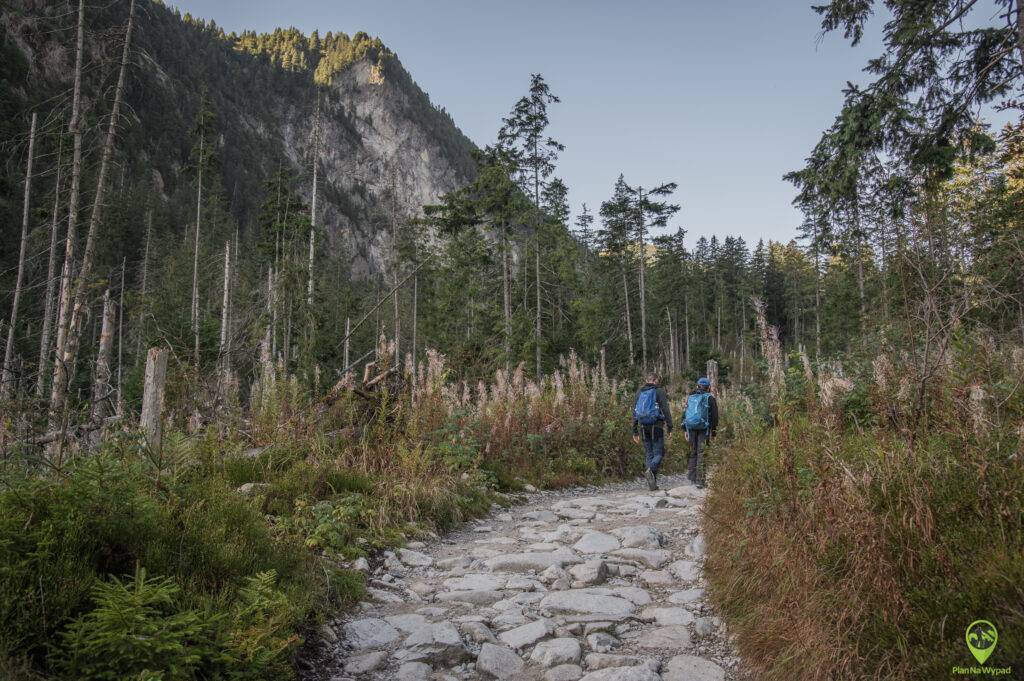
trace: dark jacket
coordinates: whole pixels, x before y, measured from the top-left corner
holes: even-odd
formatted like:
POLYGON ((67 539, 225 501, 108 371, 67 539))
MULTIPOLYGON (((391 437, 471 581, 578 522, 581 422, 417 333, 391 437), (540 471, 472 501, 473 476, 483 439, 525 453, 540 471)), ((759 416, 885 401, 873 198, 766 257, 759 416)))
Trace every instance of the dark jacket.
MULTIPOLYGON (((711 395, 708 400, 710 427, 710 432, 711 436, 716 436, 719 422, 719 415, 716 397, 711 395)), ((702 394, 704 391, 696 389, 689 393, 688 397, 692 395, 702 394)), ((684 410, 684 417, 685 415, 685 408, 684 410)))
MULTIPOLYGON (((651 426, 643 426, 652 432, 656 428, 660 429, 664 428, 671 434, 673 426, 668 397, 664 389, 660 387, 656 387, 656 400, 662 415, 661 419, 651 426)), ((634 416, 632 426, 633 435, 640 435, 640 425, 634 416)), ((634 400, 634 405, 639 398, 640 392, 655 385, 647 383, 638 390, 634 400)))

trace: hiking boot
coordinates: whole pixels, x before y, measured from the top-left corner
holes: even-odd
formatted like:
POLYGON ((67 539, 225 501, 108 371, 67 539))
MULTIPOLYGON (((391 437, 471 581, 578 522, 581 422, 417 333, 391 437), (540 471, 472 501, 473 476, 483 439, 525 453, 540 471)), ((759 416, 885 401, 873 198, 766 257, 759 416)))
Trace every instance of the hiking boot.
POLYGON ((700 482, 696 483, 696 489, 702 489, 706 488, 706 483, 704 482, 700 482))
POLYGON ((645 469, 644 476, 646 480, 648 487, 650 491, 654 491, 658 489, 655 473, 650 469, 645 469))

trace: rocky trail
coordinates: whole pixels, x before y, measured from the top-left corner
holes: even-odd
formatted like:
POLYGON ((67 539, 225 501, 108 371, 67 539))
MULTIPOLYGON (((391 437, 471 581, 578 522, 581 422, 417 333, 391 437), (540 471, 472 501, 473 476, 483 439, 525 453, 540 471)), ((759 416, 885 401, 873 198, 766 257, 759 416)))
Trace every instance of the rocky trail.
POLYGON ((324 626, 322 646, 310 677, 327 680, 461 681, 499 679, 551 681, 734 681, 743 677, 721 621, 714 616, 705 598, 701 568, 705 549, 699 521, 704 492, 675 476, 661 480, 662 491, 650 492, 640 483, 529 494, 524 504, 505 509, 496 507, 490 517, 465 524, 456 531, 430 542, 413 542, 393 553, 386 553, 376 570, 367 565, 370 602, 362 603, 350 616, 324 626))

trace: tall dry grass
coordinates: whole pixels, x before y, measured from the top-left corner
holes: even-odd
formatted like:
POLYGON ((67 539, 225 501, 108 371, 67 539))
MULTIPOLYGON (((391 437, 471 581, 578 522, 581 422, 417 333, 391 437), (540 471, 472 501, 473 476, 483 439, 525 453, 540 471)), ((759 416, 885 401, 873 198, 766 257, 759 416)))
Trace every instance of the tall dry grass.
MULTIPOLYGON (((948 679, 952 666, 974 663, 962 640, 967 623, 982 617, 997 623, 1001 639, 989 665, 1024 667, 1024 404, 1017 350, 1000 350, 993 344, 965 337, 941 369, 928 374, 923 413, 920 398, 923 373, 908 354, 883 353, 860 365, 819 367, 813 403, 790 403, 785 427, 771 427, 733 400, 722 420, 740 423, 712 478, 705 522, 709 543, 707 568, 711 594, 736 636, 743 658, 762 679, 948 679), (917 418, 919 431, 913 439, 909 430, 917 418)), ((807 370, 794 367, 792 376, 807 370)))

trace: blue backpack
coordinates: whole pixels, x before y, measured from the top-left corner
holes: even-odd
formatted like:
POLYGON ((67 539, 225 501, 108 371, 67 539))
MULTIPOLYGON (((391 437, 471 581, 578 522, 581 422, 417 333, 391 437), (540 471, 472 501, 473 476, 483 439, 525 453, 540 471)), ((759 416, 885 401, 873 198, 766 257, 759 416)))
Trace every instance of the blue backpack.
POLYGON ((700 393, 692 394, 688 397, 683 425, 686 430, 707 430, 710 426, 710 414, 709 403, 711 395, 708 391, 700 393))
POLYGON ((649 387, 641 390, 638 396, 634 410, 634 417, 640 425, 650 426, 664 419, 657 401, 657 389, 654 387, 649 387))

